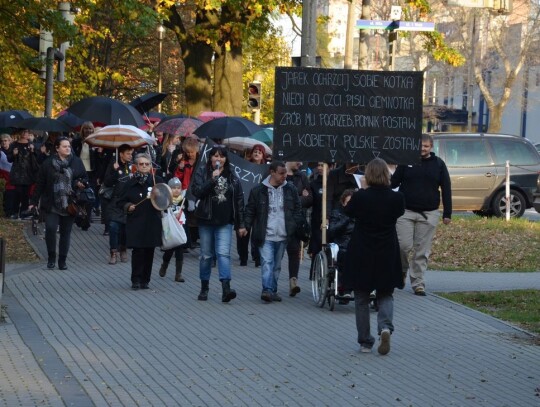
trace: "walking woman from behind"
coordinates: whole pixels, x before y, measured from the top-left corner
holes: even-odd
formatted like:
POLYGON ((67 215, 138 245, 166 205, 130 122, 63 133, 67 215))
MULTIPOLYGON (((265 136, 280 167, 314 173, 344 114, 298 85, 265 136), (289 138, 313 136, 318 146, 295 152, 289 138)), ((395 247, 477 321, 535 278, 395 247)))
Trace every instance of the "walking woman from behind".
POLYGON ((355 192, 344 210, 345 214, 356 220, 345 261, 345 285, 353 289, 355 298, 356 323, 361 353, 370 353, 375 341, 370 332, 370 292, 376 290, 378 309, 377 321, 380 340, 378 351, 382 356, 390 352, 390 336, 394 329, 393 322, 393 288, 403 288, 400 254, 396 228, 397 219, 405 212, 404 196, 399 192, 394 192, 390 187, 390 172, 385 161, 378 158, 371 161, 366 167, 365 178, 368 187, 355 192))
POLYGON ((128 248, 132 248, 132 266, 131 281, 133 290, 148 289, 151 276, 153 259, 155 248, 162 245, 162 230, 161 211, 153 207, 149 197, 155 183, 161 183, 162 179, 156 176, 154 180, 152 173, 152 162, 150 156, 146 154, 139 154, 135 157, 136 173, 122 187, 117 203, 118 207, 123 208, 126 214, 126 243, 128 248))
POLYGON ((39 204, 41 209, 45 214, 45 238, 48 254, 47 269, 54 269, 56 261, 56 238, 58 227, 59 231, 58 266, 60 270, 67 270, 66 260, 70 245, 70 239, 74 218, 68 212, 68 206, 70 202, 70 197, 75 194, 75 190, 85 188, 85 184, 88 182, 85 168, 81 160, 72 153, 71 144, 67 138, 62 137, 55 140, 54 147, 54 153, 44 161, 40 169, 35 189, 30 201, 30 209, 39 204))
POLYGON ((244 205, 242 188, 239 179, 230 169, 227 151, 223 146, 215 146, 209 151, 206 165, 198 169, 194 177, 192 188, 193 195, 199 199, 195 214, 198 220, 201 244, 200 267, 201 290, 197 300, 206 301, 208 297, 209 283, 213 256, 216 255, 219 274, 219 279, 222 284, 222 302, 229 302, 236 297, 236 292, 230 288, 231 268, 230 253, 233 224, 239 236, 243 236, 247 233, 244 227, 244 205))

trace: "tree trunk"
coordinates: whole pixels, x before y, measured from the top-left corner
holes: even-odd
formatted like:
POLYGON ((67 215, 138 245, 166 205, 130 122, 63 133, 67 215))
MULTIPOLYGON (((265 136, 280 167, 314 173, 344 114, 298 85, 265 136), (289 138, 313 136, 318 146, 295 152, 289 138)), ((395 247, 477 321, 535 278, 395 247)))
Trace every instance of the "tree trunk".
POLYGON ((490 133, 496 133, 500 131, 502 124, 502 115, 506 104, 503 105, 499 104, 490 108, 490 117, 488 131, 490 133))
POLYGON ((186 114, 193 116, 198 116, 201 112, 212 110, 212 84, 211 86, 212 72, 211 61, 213 54, 212 48, 205 43, 201 42, 193 44, 182 44, 183 57, 185 68, 185 86, 186 108, 186 114))
POLYGON ((221 111, 232 116, 240 116, 242 111, 243 101, 242 53, 242 45, 230 45, 230 50, 227 50, 225 44, 221 47, 219 52, 215 54, 214 67, 214 101, 213 106, 215 111, 221 111))

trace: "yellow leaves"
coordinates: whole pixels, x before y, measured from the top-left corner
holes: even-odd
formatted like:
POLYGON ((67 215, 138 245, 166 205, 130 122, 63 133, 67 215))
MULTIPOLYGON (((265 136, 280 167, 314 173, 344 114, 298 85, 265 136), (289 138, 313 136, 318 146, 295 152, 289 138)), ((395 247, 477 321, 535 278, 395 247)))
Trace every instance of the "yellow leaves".
POLYGON ((540 224, 531 222, 516 220, 506 223, 499 219, 484 219, 477 217, 458 218, 457 217, 449 226, 440 225, 435 236, 429 265, 430 269, 477 271, 539 271, 538 257, 540 259, 540 224))
POLYGON ((124 78, 125 77, 118 72, 113 72, 111 76, 111 79, 115 82, 119 83, 123 82, 124 78))

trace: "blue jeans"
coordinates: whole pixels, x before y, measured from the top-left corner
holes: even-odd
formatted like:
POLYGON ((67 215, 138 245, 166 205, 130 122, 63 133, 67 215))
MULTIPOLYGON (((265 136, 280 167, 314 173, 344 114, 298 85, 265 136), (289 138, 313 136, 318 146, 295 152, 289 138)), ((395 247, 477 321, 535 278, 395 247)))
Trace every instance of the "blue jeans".
POLYGON ((118 250, 120 246, 121 248, 125 249, 126 243, 126 232, 125 225, 126 224, 114 221, 110 221, 109 226, 109 240, 110 250, 118 250))
POLYGON ((207 282, 210 278, 213 256, 216 255, 220 281, 226 281, 231 280, 230 254, 233 224, 229 224, 220 226, 199 225, 200 251, 200 279, 207 282))
POLYGON ((287 240, 286 240, 276 242, 272 241, 265 241, 263 246, 259 247, 259 251, 261 260, 261 267, 263 291, 269 291, 276 293, 277 291, 278 281, 281 270, 281 264, 287 244, 287 240))

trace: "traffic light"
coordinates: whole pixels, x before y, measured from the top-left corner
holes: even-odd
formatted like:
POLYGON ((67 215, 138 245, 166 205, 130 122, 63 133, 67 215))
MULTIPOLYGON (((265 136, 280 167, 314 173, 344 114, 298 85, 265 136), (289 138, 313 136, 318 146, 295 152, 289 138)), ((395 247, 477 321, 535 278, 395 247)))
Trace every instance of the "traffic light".
MULTIPOLYGON (((53 47, 53 36, 52 32, 44 30, 40 30, 39 35, 28 37, 22 39, 23 44, 32 49, 38 52, 37 61, 29 68, 34 72, 39 74, 42 79, 45 79, 47 50, 48 48, 53 47)), ((54 57, 56 61, 61 61, 64 55, 57 50, 55 50, 54 57)))
POLYGON ((260 110, 261 106, 261 83, 259 82, 251 82, 248 86, 248 107, 255 110, 260 110))

